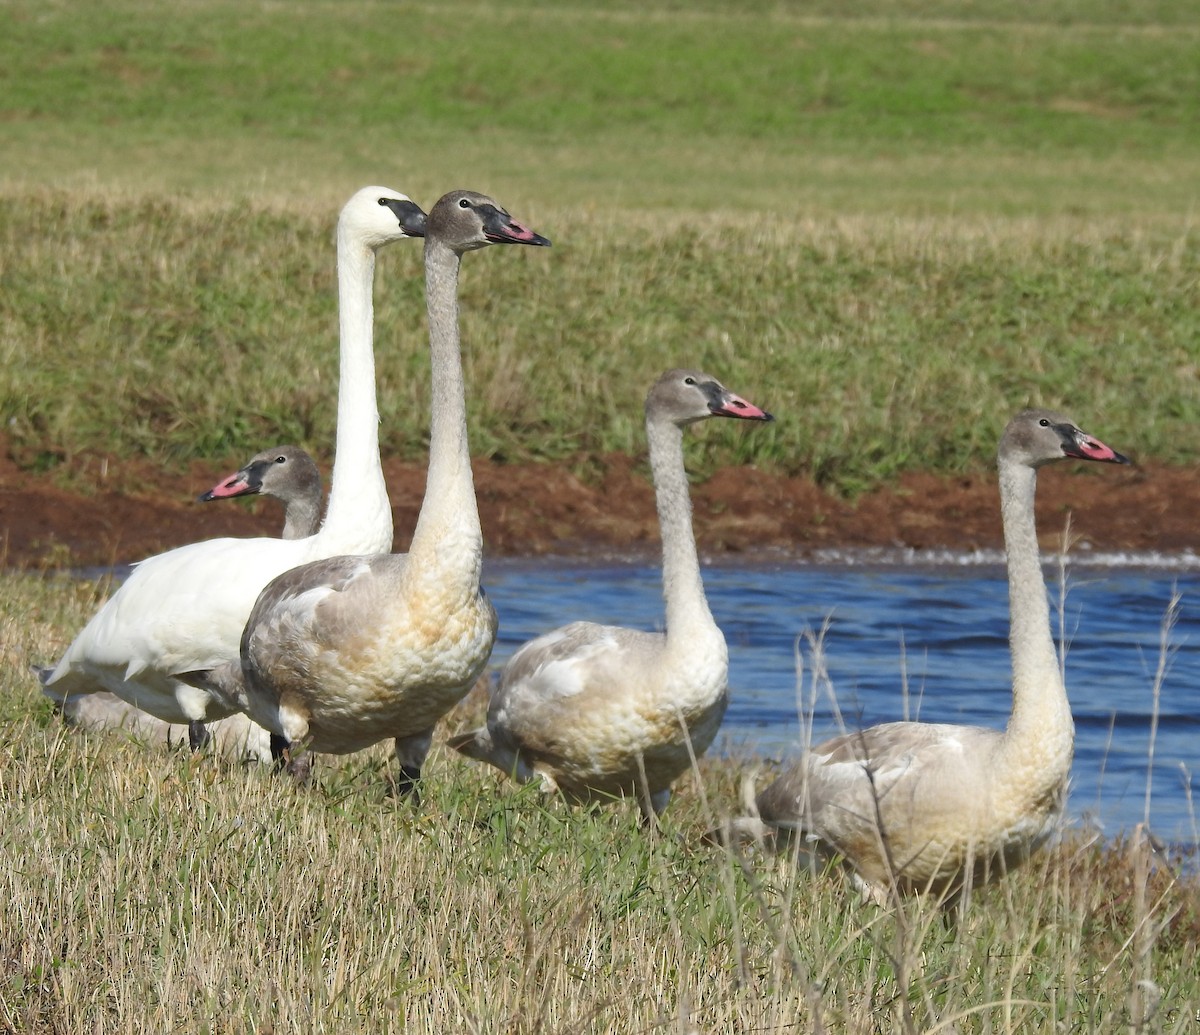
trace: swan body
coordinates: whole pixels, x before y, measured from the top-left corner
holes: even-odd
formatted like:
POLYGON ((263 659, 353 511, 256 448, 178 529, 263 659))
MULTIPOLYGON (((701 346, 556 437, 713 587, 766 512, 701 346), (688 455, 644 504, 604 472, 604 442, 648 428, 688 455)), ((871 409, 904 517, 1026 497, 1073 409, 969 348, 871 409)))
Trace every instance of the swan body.
MULTIPOLYGON (((454 191, 441 198, 430 213, 424 242, 432 367, 432 420, 427 487, 408 554, 348 555, 317 561, 287 572, 266 586, 255 605, 242 638, 240 663, 228 664, 199 679, 222 696, 238 700, 242 708, 281 739, 281 747, 337 754, 352 752, 393 737, 404 791, 413 789, 437 722, 474 684, 491 654, 497 618, 480 585, 483 543, 471 472, 457 317, 457 281, 462 253, 494 243, 546 245, 550 242, 515 221, 489 197, 469 191, 454 191)), ((291 771, 301 777, 308 771, 295 754, 291 771)))
POLYGON ((770 421, 770 415, 728 391, 714 377, 695 370, 671 370, 662 375, 646 396, 646 427, 662 537, 666 632, 657 633, 585 622, 572 623, 524 644, 510 659, 490 700, 486 726, 451 738, 450 745, 467 756, 491 764, 522 782, 536 778, 575 802, 636 794, 647 820, 667 807, 671 784, 714 739, 727 706, 727 647, 705 599, 691 522, 690 502, 682 448, 682 428, 712 416, 770 421))
MULTIPOLYGON (((171 746, 211 741, 220 754, 263 762, 271 762, 269 733, 240 713, 212 722, 201 735, 198 723, 186 726, 168 723, 132 706, 113 694, 105 692, 71 695, 59 707, 64 721, 72 727, 91 730, 122 729, 140 741, 171 746)), ((282 445, 256 454, 247 464, 199 497, 200 502, 260 494, 284 503, 283 539, 296 539, 314 535, 319 525, 323 493, 319 469, 310 455, 298 447, 282 445)))
POLYGON ((107 691, 167 722, 188 723, 230 715, 236 707, 208 689, 182 681, 181 674, 210 669, 237 657, 241 634, 258 593, 274 577, 303 563, 338 554, 390 549, 392 537, 391 511, 379 459, 372 339, 372 288, 376 250, 396 240, 423 235, 425 214, 404 195, 380 186, 357 191, 340 213, 337 236, 341 352, 336 455, 327 517, 316 535, 294 540, 221 538, 192 544, 144 560, 78 635, 53 669, 41 674, 45 693, 59 702, 73 695, 107 691))
POLYGON ((893 722, 842 735, 817 745, 756 797, 756 816, 735 822, 735 832, 799 835, 820 855, 844 860, 863 894, 882 902, 894 891, 951 896, 998 877, 1023 861, 1051 835, 1064 805, 1073 749, 1073 721, 1050 626, 1050 615, 1035 526, 1034 499, 1037 468, 1066 458, 1125 464, 1127 459, 1085 433, 1063 415, 1047 410, 1027 410, 1017 415, 1005 428, 998 451, 999 481, 1009 584, 1013 706, 1007 729, 915 722, 893 722))

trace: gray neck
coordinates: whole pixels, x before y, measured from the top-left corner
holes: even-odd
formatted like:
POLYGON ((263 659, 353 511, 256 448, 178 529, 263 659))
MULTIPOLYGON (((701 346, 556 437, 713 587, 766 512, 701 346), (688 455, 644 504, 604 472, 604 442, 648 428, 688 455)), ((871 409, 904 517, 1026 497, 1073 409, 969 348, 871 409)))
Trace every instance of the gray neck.
POLYGON ((282 539, 301 539, 312 535, 317 531, 320 520, 320 498, 300 497, 285 501, 285 519, 282 535, 282 539))
POLYGON ((708 633, 720 635, 708 607, 703 587, 693 530, 690 494, 683 458, 682 431, 672 421, 648 418, 646 424, 651 470, 655 488, 657 510, 661 532, 663 557, 663 584, 665 601, 668 645, 679 644, 708 633))
POLYGON ((425 238, 426 289, 430 336, 432 385, 430 451, 426 491, 409 552, 409 569, 419 565, 438 565, 442 545, 450 540, 450 550, 457 556, 461 550, 474 555, 474 570, 466 574, 477 582, 482 548, 482 537, 473 484, 467 430, 465 391, 460 351, 457 292, 461 255, 435 237, 425 238))
POLYGON ((1034 507, 1036 472, 1032 467, 1001 458, 999 469, 1000 492, 1009 584, 1010 614, 1010 644, 1013 674, 1013 710, 1009 725, 1009 736, 1037 739, 1071 721, 1058 656, 1050 629, 1050 613, 1037 538, 1034 507))
POLYGON ((386 542, 381 549, 391 549, 391 511, 380 461, 373 339, 373 285, 375 253, 339 226, 337 238, 339 298, 340 361, 336 448, 328 510, 322 533, 349 534, 367 519, 374 519, 380 532, 386 528, 386 542))

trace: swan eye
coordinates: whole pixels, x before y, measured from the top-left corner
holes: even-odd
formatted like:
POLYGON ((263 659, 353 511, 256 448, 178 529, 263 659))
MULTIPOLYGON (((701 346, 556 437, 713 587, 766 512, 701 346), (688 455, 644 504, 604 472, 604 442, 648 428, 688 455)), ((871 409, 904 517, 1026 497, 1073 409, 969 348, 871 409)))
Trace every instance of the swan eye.
POLYGON ((382 207, 387 206, 389 199, 381 197, 377 200, 377 204, 382 207))
POLYGON ((1049 427, 1051 422, 1047 418, 1043 418, 1039 420, 1039 426, 1045 427, 1049 427))
POLYGON ((282 464, 286 463, 286 456, 280 455, 276 457, 274 462, 277 464, 282 464))
POLYGON ((695 378, 689 376, 684 378, 684 383, 688 385, 695 385, 696 383, 695 378))
POLYGON ((458 204, 460 208, 466 209, 471 207, 469 200, 465 198, 461 198, 458 204))

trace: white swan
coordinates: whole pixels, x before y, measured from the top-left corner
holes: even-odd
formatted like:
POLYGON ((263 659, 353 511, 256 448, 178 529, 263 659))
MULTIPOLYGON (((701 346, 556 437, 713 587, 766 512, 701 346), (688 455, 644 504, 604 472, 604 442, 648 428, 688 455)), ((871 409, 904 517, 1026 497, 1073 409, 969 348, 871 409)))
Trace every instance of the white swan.
POLYGON ((482 537, 471 472, 457 314, 457 282, 462 253, 496 243, 546 245, 550 242, 515 221, 490 198, 470 191, 455 191, 443 196, 429 213, 425 252, 432 374, 432 419, 426 491, 408 555, 343 556, 312 563, 277 577, 258 598, 242 639, 241 660, 197 679, 242 703, 252 717, 283 739, 280 746, 308 749, 289 762, 295 776, 307 776, 308 751, 343 755, 394 737, 401 793, 413 792, 437 721, 473 686, 488 660, 496 632, 496 615, 480 586, 482 537))
POLYGON ((46 694, 55 700, 105 690, 167 722, 187 723, 220 717, 236 710, 229 703, 178 679, 183 672, 206 670, 237 657, 240 636, 258 593, 275 576, 302 563, 339 554, 389 549, 392 539, 391 511, 380 464, 372 343, 372 289, 376 250, 394 241, 423 234, 425 215, 407 196, 379 186, 359 190, 342 209, 337 232, 341 351, 336 453, 327 518, 318 533, 305 539, 215 539, 185 546, 144 560, 73 641, 54 669, 40 673, 46 694))
POLYGON ((1028 857, 1051 834, 1064 802, 1073 748, 1073 721, 1051 630, 1049 606, 1040 562, 1034 512, 1037 468, 1067 458, 1126 464, 1127 459, 1084 432, 1065 416, 1046 410, 1027 410, 1017 415, 1004 430, 998 450, 999 483, 1009 585, 1012 712, 1006 729, 914 722, 892 722, 839 736, 816 746, 757 796, 757 816, 734 822, 734 833, 799 833, 821 856, 842 858, 863 894, 882 903, 894 891, 951 896, 996 878, 1028 857))
MULTIPOLYGON (((141 741, 171 746, 186 743, 195 748, 210 741, 220 754, 264 762, 272 761, 269 734, 240 713, 215 721, 206 728, 199 722, 186 726, 168 723, 141 710, 105 690, 98 693, 71 695, 59 707, 63 720, 72 727, 89 730, 122 729, 141 741)), ((284 445, 257 453, 247 464, 199 497, 200 502, 257 494, 278 500, 284 505, 283 539, 296 539, 314 535, 319 525, 323 493, 320 472, 311 455, 298 447, 284 445)))
POLYGON ((696 549, 682 445, 682 428, 711 416, 770 421, 770 415, 725 389, 715 378, 695 370, 671 370, 663 374, 646 396, 645 421, 662 539, 666 634, 581 622, 572 623, 527 643, 508 662, 490 702, 486 726, 451 738, 450 745, 469 757, 488 762, 523 782, 538 777, 547 790, 557 789, 574 801, 636 793, 648 822, 668 805, 671 784, 712 742, 727 706, 727 647, 706 603, 696 549))

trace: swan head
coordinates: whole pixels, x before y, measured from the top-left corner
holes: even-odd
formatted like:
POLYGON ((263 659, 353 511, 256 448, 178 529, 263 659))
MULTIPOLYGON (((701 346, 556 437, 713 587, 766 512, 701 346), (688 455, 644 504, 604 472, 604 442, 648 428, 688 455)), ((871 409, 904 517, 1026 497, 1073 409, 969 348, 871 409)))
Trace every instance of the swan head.
POLYGON ((260 452, 240 469, 198 497, 199 502, 256 494, 262 494, 286 502, 311 495, 319 497, 321 490, 321 475, 316 463, 308 453, 296 446, 284 445, 260 452))
POLYGON ((386 187, 370 186, 358 190, 343 207, 339 220, 339 234, 348 234, 360 239, 373 250, 400 239, 424 236, 427 218, 426 213, 406 195, 386 187))
POLYGON ((684 369, 673 369, 665 372, 650 389, 646 399, 645 408, 647 420, 668 420, 680 428, 711 417, 724 417, 762 421, 773 421, 772 415, 727 389, 715 378, 698 370, 684 369))
POLYGON ((535 246, 549 246, 551 242, 511 217, 508 212, 493 199, 477 192, 466 190, 456 190, 443 195, 430 212, 427 236, 442 241, 453 250, 459 253, 484 247, 491 244, 521 244, 535 246))
POLYGON ((1107 463, 1129 464, 1128 458, 1082 430, 1070 418, 1054 411, 1042 409, 1030 409, 1021 412, 1009 422, 1001 438, 999 453, 1000 461, 1014 461, 1034 468, 1065 459, 1076 459, 1107 463))

